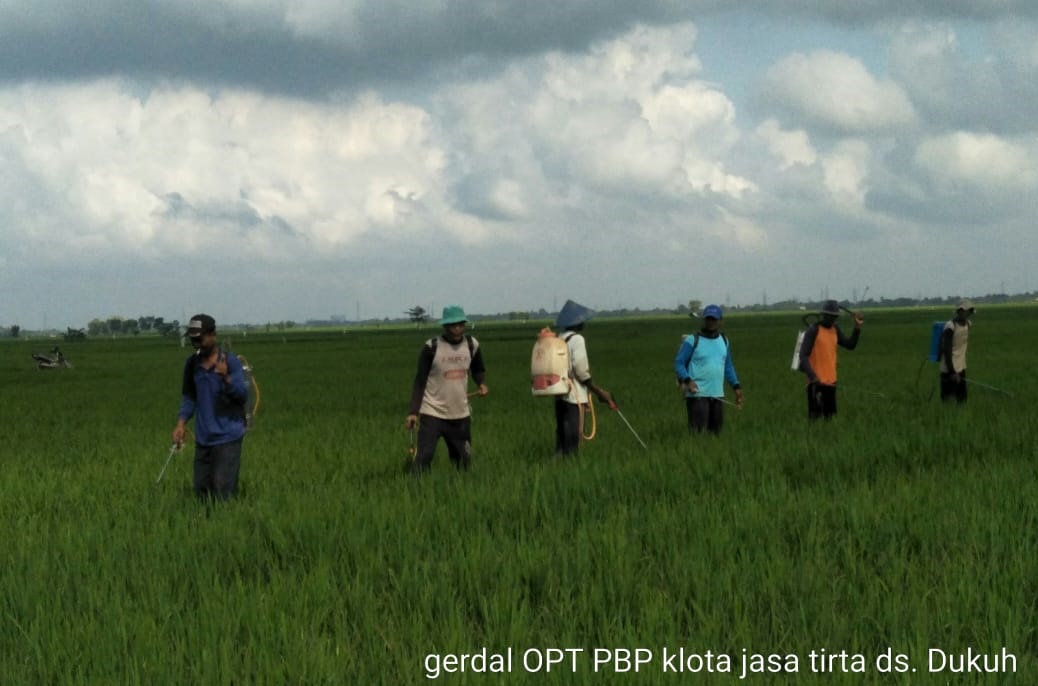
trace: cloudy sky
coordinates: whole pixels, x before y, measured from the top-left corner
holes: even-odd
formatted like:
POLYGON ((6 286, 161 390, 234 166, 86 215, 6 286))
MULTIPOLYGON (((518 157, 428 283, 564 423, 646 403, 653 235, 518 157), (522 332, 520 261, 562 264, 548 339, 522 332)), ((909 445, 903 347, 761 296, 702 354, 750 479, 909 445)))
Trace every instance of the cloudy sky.
POLYGON ((396 316, 415 304, 434 309, 457 302, 473 314, 554 307, 569 297, 594 308, 675 306, 691 299, 735 304, 830 296, 972 295, 1038 289, 1034 258, 1038 251, 1038 4, 1030 0, 873 0, 853 2, 702 0, 125 0, 14 0, 0 3, 0 325, 80 327, 95 317, 157 315, 172 319, 207 310, 220 321, 242 322, 396 316))

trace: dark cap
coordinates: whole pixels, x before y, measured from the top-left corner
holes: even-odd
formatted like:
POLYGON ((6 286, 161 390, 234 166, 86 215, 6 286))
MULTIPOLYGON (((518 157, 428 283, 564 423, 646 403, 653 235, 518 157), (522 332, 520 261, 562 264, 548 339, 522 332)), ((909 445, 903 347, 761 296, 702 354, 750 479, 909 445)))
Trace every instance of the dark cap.
POLYGON ((188 324, 186 335, 191 337, 213 332, 215 331, 215 322, 214 318, 206 314, 197 314, 192 316, 188 324))
POLYGON ((840 314, 840 307, 838 301, 830 299, 824 302, 820 314, 824 315, 839 316, 840 314))

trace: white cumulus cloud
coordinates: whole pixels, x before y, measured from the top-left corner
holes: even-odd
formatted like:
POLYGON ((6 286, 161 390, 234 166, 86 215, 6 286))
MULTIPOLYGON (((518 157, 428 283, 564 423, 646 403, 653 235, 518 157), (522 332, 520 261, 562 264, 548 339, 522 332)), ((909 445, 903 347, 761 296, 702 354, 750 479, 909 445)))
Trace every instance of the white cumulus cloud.
POLYGON ((553 147, 568 147, 575 170, 602 184, 655 190, 674 195, 705 191, 737 195, 754 186, 752 182, 726 170, 722 158, 740 137, 735 121, 734 106, 727 96, 701 79, 699 60, 694 55, 695 30, 691 24, 662 28, 637 28, 617 39, 594 47, 586 56, 575 58, 556 53, 547 58, 543 84, 535 102, 533 123, 539 135, 553 147))
POLYGON ((767 105, 783 112, 785 117, 842 134, 855 135, 872 132, 882 132, 911 125, 915 119, 914 108, 901 86, 894 82, 875 78, 858 58, 825 49, 807 53, 797 53, 786 57, 767 70, 762 87, 762 97, 767 105))
POLYGON ((42 200, 8 219, 37 226, 32 239, 80 259, 102 249, 139 254, 167 254, 193 250, 224 239, 268 257, 344 244, 366 233, 423 227, 410 224, 426 207, 442 207, 444 155, 431 133, 428 113, 413 105, 384 102, 373 94, 342 104, 315 104, 228 90, 215 96, 193 87, 159 88, 142 97, 112 80, 69 86, 37 85, 0 93, 0 129, 20 132, 6 137, 8 150, 36 182, 42 200))
POLYGON ((1038 190, 1038 171, 1034 164, 1038 140, 1032 138, 1026 143, 1016 142, 992 135, 961 131, 925 139, 916 149, 915 162, 939 188, 949 191, 979 191, 992 196, 1013 196, 1038 190))
POLYGON ((774 119, 768 119, 757 127, 755 134, 763 143, 769 152, 781 160, 780 167, 786 169, 794 165, 813 165, 817 159, 817 153, 807 133, 802 130, 783 130, 779 123, 774 119))

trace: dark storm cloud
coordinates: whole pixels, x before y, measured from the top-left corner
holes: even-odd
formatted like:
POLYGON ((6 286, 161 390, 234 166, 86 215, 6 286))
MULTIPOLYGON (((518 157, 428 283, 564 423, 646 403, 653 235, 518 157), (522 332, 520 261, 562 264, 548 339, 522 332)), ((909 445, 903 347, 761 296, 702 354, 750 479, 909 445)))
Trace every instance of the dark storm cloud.
POLYGON ((1038 5, 1029 0, 860 0, 856 2, 819 2, 815 0, 780 0, 771 3, 749 2, 732 3, 743 8, 765 11, 762 5, 767 7, 767 12, 778 15, 797 15, 802 18, 813 17, 841 24, 856 24, 913 18, 945 19, 949 20, 958 19, 989 21, 1003 16, 1028 17, 1038 17, 1038 5))
POLYGON ((69 14, 54 22, 28 22, 17 31, 9 25, 0 30, 0 78, 8 81, 29 80, 72 80, 119 75, 192 80, 220 84, 237 84, 273 90, 302 91, 330 83, 334 73, 337 80, 349 81, 354 71, 349 51, 299 41, 283 28, 258 25, 226 27, 207 25, 190 17, 175 15, 152 3, 108 5, 109 12, 95 11, 69 14))
POLYGON ((386 80, 419 80, 431 70, 469 57, 483 63, 548 50, 581 50, 595 40, 621 32, 636 22, 651 24, 696 18, 709 11, 740 9, 798 15, 842 23, 857 23, 909 16, 992 18, 1008 14, 1019 16, 1038 16, 1038 3, 1022 1, 944 0, 905 2, 818 3, 813 0, 787 0, 768 4, 711 0, 651 0, 635 3, 624 0, 533 0, 522 2, 455 1, 442 6, 400 2, 328 3, 329 10, 308 2, 309 23, 300 30, 298 2, 258 3, 250 6, 126 0, 106 0, 68 5, 42 0, 34 4, 0 6, 0 81, 71 79, 118 75, 240 85, 270 91, 302 95, 386 80))
POLYGON ((27 9, 12 19, 0 8, 0 81, 72 79, 117 75, 190 80, 224 85, 233 84, 273 91, 304 94, 386 79, 415 79, 439 65, 470 55, 493 59, 538 52, 547 49, 579 49, 599 37, 618 31, 638 20, 663 21, 677 14, 666 1, 639 5, 620 0, 591 2, 451 3, 441 12, 414 12, 378 3, 361 3, 353 12, 349 29, 337 33, 333 22, 324 32, 318 27, 301 32, 280 16, 224 8, 221 14, 215 2, 212 18, 177 10, 176 3, 140 2, 106 2, 49 13, 43 4, 38 11, 27 9))

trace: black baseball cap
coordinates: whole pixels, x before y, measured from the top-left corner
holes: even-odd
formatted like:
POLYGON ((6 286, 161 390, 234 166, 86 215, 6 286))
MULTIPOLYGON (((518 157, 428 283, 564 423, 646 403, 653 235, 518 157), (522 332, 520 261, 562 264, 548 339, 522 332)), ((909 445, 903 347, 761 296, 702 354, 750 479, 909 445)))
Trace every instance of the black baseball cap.
POLYGON ((186 335, 190 337, 200 336, 206 333, 210 333, 215 331, 215 319, 207 314, 197 314, 192 316, 188 324, 186 335))

